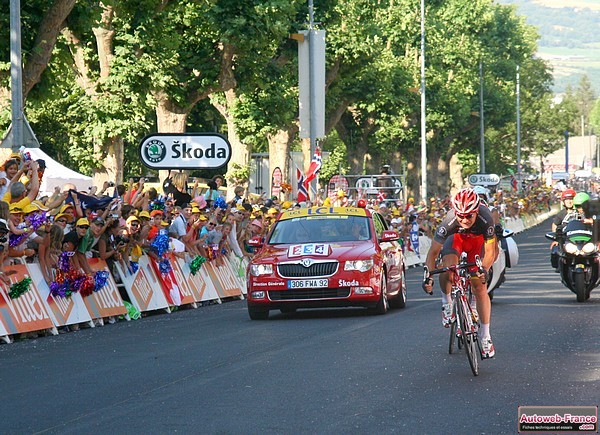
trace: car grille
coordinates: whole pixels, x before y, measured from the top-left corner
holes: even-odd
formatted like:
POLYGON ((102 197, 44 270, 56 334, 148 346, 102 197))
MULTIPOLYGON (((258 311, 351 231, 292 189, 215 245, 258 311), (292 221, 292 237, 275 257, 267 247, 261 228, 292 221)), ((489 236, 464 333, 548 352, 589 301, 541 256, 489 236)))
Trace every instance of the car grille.
POLYGON ((273 301, 292 300, 330 299, 335 298, 348 298, 350 294, 350 288, 346 287, 342 288, 330 288, 308 289, 299 289, 280 291, 268 291, 269 299, 273 301))
POLYGON ((278 264, 278 272, 281 277, 288 278, 317 277, 330 276, 337 272, 338 262, 317 262, 305 268, 302 264, 296 263, 278 264))

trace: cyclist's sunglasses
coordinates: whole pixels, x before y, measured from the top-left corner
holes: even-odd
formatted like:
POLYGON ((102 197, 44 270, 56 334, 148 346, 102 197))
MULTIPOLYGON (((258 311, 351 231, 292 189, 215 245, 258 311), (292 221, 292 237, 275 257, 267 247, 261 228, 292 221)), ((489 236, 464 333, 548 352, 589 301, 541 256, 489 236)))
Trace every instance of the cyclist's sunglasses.
POLYGON ((471 219, 474 215, 474 213, 471 213, 467 214, 456 214, 457 218, 464 220, 466 220, 471 219))

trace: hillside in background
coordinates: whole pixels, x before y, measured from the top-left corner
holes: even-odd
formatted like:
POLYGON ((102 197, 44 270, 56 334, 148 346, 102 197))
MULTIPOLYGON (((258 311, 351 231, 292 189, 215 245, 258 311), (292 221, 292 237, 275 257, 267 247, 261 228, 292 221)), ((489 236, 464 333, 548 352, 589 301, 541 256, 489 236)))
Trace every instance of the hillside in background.
POLYGON ((541 37, 539 41, 538 54, 541 58, 548 60, 553 67, 555 84, 553 89, 557 93, 563 93, 569 84, 575 88, 583 75, 587 73, 597 96, 600 95, 600 0, 495 0, 500 4, 511 4, 517 6, 517 13, 526 17, 527 23, 537 27, 541 37))

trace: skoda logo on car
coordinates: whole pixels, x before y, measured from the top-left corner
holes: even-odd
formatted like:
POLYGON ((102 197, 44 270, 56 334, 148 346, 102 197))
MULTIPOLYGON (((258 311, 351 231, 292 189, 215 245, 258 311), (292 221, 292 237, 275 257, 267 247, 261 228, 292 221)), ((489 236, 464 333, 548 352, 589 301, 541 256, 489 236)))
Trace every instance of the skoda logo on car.
POLYGON ((140 157, 145 166, 154 169, 216 169, 227 165, 231 157, 232 151, 231 146, 224 136, 214 133, 191 133, 177 134, 170 133, 166 134, 155 134, 147 136, 140 143, 140 157))

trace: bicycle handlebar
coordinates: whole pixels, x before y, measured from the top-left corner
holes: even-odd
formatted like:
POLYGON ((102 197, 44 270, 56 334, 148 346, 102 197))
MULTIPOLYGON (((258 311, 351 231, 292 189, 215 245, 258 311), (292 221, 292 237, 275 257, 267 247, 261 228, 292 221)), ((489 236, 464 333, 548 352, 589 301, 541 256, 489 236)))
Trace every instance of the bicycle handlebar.
POLYGON ((472 267, 478 267, 480 271, 483 271, 483 267, 481 258, 477 255, 474 263, 467 263, 463 261, 455 265, 448 266, 430 271, 427 266, 424 266, 424 280, 428 279, 432 275, 438 274, 450 271, 455 273, 457 270, 464 269, 472 267))

